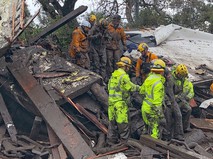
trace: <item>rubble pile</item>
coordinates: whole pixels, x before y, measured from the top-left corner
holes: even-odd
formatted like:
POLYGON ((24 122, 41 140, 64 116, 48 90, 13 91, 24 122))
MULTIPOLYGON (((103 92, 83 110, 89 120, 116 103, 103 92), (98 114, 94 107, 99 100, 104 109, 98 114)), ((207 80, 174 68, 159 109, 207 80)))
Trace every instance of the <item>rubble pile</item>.
MULTIPOLYGON (((137 93, 132 95, 132 105, 129 109, 129 115, 131 123, 131 138, 124 144, 108 145, 106 140, 109 122, 107 117, 108 99, 107 87, 100 75, 80 67, 61 56, 62 54, 56 45, 46 41, 43 38, 62 26, 86 10, 87 7, 81 6, 46 29, 37 36, 29 41, 32 46, 24 47, 17 46, 10 49, 10 56, 6 56, 9 63, 6 63, 4 58, 0 58, 0 158, 60 159, 72 158, 77 159, 92 159, 97 158, 101 159, 108 158, 132 158, 136 159, 147 158, 182 158, 198 159, 213 158, 213 125, 212 96, 209 92, 209 86, 212 82, 212 69, 206 65, 201 65, 193 72, 191 68, 190 71, 195 78, 199 76, 200 81, 194 81, 195 99, 189 102, 192 108, 191 125, 192 131, 184 134, 186 141, 181 141, 173 139, 163 138, 165 140, 159 140, 143 134, 144 124, 141 114, 141 99, 137 93)), ((170 67, 175 63, 168 57, 162 57, 170 67)), ((8 52, 8 48, 13 43, 9 43, 5 50, 1 52, 1 56, 8 52)), ((14 34, 13 41, 17 38, 14 34)))

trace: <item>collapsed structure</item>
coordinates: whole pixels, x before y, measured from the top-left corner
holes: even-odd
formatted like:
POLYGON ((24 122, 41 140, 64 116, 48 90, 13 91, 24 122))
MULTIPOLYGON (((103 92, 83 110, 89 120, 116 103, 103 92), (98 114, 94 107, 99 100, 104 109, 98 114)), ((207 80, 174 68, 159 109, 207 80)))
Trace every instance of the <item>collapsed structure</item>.
MULTIPOLYGON (((128 156, 134 158, 190 158, 194 159, 201 158, 212 158, 212 129, 211 120, 192 118, 191 123, 196 128, 191 132, 186 134, 186 141, 182 142, 174 140, 168 142, 154 139, 148 136, 138 136, 144 125, 141 116, 140 108, 134 107, 130 108, 130 115, 132 123, 131 131, 133 132, 133 137, 140 140, 130 139, 126 145, 115 145, 115 147, 105 148, 105 137, 107 133, 108 119, 106 115, 108 96, 104 88, 104 84, 100 76, 90 71, 81 68, 67 60, 61 57, 52 49, 47 50, 39 46, 32 46, 23 48, 18 47, 11 52, 13 52, 12 63, 6 63, 4 58, 0 58, 0 89, 1 93, 0 97, 1 127, 0 125, 1 155, 5 157, 14 158, 52 158, 56 159, 69 157, 78 159, 83 158, 100 158, 107 155, 122 152, 126 154, 116 154, 126 158, 128 156)), ((155 53, 162 56, 166 59, 168 64, 172 58, 173 63, 184 63, 190 68, 191 78, 194 82, 196 95, 195 99, 198 106, 206 99, 212 98, 207 91, 209 84, 213 81, 211 63, 213 60, 210 54, 213 44, 213 35, 191 30, 174 25, 170 25, 157 31, 155 35, 151 35, 144 37, 150 41, 150 37, 155 38, 155 43, 160 46, 149 48, 155 53), (203 54, 199 54, 201 50, 203 54)), ((86 6, 81 6, 51 26, 47 28, 36 37, 29 42, 34 45, 39 39, 45 37, 64 24, 86 10, 86 6)), ((200 117, 205 114, 206 116, 211 118, 211 106, 200 112, 199 106, 194 108, 195 116, 200 117)), ((6 52, 11 45, 13 40, 8 42, 4 50, 0 52, 2 57, 6 52)), ((129 57, 135 55, 127 53, 129 57)), ((132 32, 132 39, 134 42, 134 36, 132 32)))

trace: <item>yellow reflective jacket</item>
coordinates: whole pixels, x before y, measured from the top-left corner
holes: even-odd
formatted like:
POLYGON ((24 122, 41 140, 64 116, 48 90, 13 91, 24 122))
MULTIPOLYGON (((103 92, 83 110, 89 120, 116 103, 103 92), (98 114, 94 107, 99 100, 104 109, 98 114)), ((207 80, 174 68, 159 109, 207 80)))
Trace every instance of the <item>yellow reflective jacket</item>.
POLYGON ((144 101, 151 106, 161 106, 163 102, 165 93, 164 86, 165 78, 160 74, 158 74, 151 72, 146 79, 143 84, 140 88, 140 94, 144 94, 145 96, 144 101))
POLYGON ((109 105, 113 105, 115 103, 119 101, 127 101, 130 96, 129 93, 135 91, 139 91, 139 86, 131 82, 128 74, 121 68, 119 68, 113 72, 108 84, 109 100, 108 98, 109 105))
POLYGON ((174 93, 176 96, 184 97, 183 98, 188 101, 194 97, 194 90, 192 82, 190 82, 188 78, 185 78, 182 80, 177 79, 175 73, 175 68, 172 72, 172 80, 173 80, 175 84, 175 88, 174 93))

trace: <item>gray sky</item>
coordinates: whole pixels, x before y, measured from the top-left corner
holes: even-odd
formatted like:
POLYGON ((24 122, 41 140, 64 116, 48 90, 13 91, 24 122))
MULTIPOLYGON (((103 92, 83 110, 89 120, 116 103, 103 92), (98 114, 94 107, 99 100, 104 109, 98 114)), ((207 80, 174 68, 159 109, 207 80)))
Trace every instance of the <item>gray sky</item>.
MULTIPOLYGON (((93 11, 94 9, 94 0, 78 0, 75 5, 75 8, 77 8, 82 5, 88 6, 88 7, 87 11, 83 13, 79 18, 78 16, 78 20, 80 21, 84 18, 81 17, 87 14, 87 13, 93 11)), ((36 6, 36 0, 26 0, 26 2, 28 5, 31 15, 35 14, 35 13, 40 7, 40 6, 38 3, 36 6)), ((39 22, 37 18, 35 18, 34 22, 37 24, 39 24, 39 22)))
MULTIPOLYGON (((80 7, 78 6, 83 5, 88 6, 88 10, 86 11, 92 11, 94 8, 94 0, 78 0, 75 5, 75 8, 80 7)), ((30 14, 34 14, 39 8, 41 6, 37 4, 36 6, 35 0, 26 0, 27 5, 28 4, 30 12, 32 13, 30 14)))

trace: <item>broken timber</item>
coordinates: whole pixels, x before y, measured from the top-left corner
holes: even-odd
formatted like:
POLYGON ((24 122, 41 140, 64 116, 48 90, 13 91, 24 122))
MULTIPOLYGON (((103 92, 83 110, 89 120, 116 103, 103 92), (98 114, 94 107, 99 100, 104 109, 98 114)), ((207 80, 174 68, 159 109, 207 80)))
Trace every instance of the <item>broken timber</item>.
POLYGON ((213 132, 213 119, 209 119, 195 118, 191 118, 190 121, 191 124, 195 127, 200 129, 204 131, 209 131, 213 132))
POLYGON ((87 6, 80 6, 80 7, 71 12, 62 18, 54 24, 49 27, 48 27, 45 29, 38 35, 34 38, 31 38, 33 39, 28 42, 31 44, 33 44, 37 42, 40 38, 44 38, 46 36, 50 34, 56 30, 64 25, 71 20, 75 18, 82 13, 87 10, 87 6))
POLYGON ((106 134, 108 133, 108 129, 101 123, 100 123, 96 117, 97 116, 95 116, 87 111, 86 109, 79 104, 78 103, 74 103, 70 98, 65 96, 60 90, 55 87, 53 87, 57 92, 61 96, 69 103, 74 107, 76 108, 76 110, 82 114, 93 123, 104 133, 106 134))
POLYGON ((15 142, 17 142, 17 136, 16 138, 17 132, 11 117, 6 106, 2 96, 0 92, 0 111, 6 127, 10 136, 12 141, 15 142))
POLYGON ((149 147, 153 149, 161 152, 165 154, 169 151, 171 156, 180 159, 184 159, 182 158, 191 159, 209 159, 208 157, 202 156, 197 153, 193 152, 194 151, 189 151, 180 147, 170 144, 169 146, 168 143, 164 141, 152 138, 151 136, 146 135, 142 135, 140 139, 141 144, 142 144, 149 147))
POLYGON ((74 158, 82 158, 82 156, 87 156, 94 155, 93 151, 91 149, 83 139, 76 129, 69 121, 60 110, 53 100, 51 98, 45 91, 42 86, 39 85, 36 80, 25 68, 21 67, 21 63, 13 63, 7 67, 22 88, 29 97, 35 106, 39 111, 45 120, 50 126, 59 138, 66 148, 70 155, 74 158))

